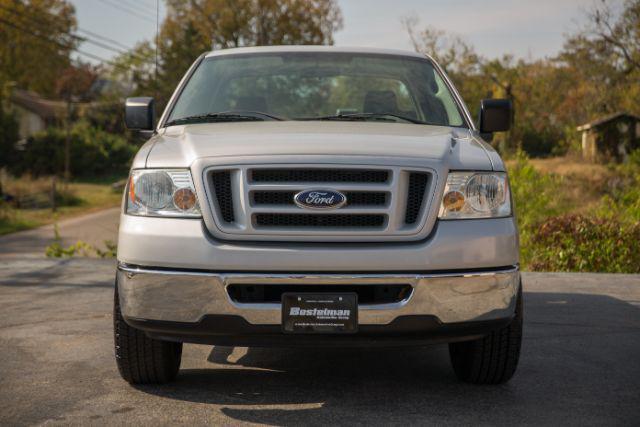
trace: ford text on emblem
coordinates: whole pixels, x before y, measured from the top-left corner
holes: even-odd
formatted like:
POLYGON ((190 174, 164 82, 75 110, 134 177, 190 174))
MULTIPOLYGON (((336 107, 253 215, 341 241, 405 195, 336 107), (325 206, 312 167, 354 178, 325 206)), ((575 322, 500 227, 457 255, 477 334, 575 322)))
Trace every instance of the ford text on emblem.
POLYGON ((294 198, 296 205, 302 208, 313 209, 336 209, 342 207, 347 201, 346 196, 338 191, 322 189, 314 189, 312 190, 305 190, 295 195, 294 198))

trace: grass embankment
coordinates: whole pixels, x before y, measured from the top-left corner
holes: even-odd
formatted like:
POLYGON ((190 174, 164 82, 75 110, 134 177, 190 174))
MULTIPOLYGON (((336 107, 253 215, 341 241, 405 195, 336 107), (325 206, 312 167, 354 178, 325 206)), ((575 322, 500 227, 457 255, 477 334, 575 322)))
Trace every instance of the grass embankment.
POLYGON ((581 271, 627 273, 640 273, 640 153, 635 153, 626 164, 618 165, 602 165, 586 163, 578 159, 565 158, 537 159, 531 160, 522 155, 507 162, 516 208, 521 238, 521 262, 523 269, 537 271, 581 271))
POLYGON ((33 179, 26 177, 18 179, 5 177, 2 182, 4 193, 13 196, 14 200, 7 203, 0 202, 0 235, 33 228, 106 208, 119 206, 122 195, 121 190, 114 190, 110 184, 123 177, 115 177, 107 179, 93 180, 89 182, 71 182, 66 186, 59 181, 56 187, 56 203, 57 207, 54 213, 50 206, 51 178, 45 178, 33 179), (21 207, 16 206, 16 199, 27 199, 30 206, 21 207), (48 207, 38 207, 43 205, 48 207))

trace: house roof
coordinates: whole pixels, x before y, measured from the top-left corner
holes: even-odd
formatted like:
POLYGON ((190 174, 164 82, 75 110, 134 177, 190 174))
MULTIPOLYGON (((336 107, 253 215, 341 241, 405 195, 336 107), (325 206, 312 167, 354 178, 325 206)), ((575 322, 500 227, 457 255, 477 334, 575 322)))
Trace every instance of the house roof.
POLYGON ((11 103, 12 103, 39 116, 44 119, 58 118, 63 117, 66 113, 66 103, 62 101, 54 101, 45 99, 33 92, 20 89, 14 89, 11 94, 10 99, 11 103))
POLYGON ((577 127, 577 131, 584 131, 601 126, 612 121, 618 120, 619 118, 626 117, 634 119, 640 122, 640 117, 626 112, 618 112, 600 118, 590 122, 577 127))

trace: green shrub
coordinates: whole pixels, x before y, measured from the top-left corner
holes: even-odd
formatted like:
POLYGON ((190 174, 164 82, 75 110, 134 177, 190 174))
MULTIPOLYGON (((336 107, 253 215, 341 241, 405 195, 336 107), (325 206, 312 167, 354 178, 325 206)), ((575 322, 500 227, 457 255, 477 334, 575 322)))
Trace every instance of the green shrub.
POLYGON ((530 270, 547 271, 576 271, 626 273, 640 273, 640 222, 631 223, 614 218, 598 218, 579 215, 563 215, 550 218, 541 225, 530 240, 528 267, 530 270))
POLYGON ((569 203, 566 186, 573 184, 555 175, 538 172, 529 161, 526 155, 520 152, 509 168, 510 181, 520 234, 521 250, 521 265, 524 270, 545 271, 578 271, 636 273, 640 272, 640 153, 634 153, 624 165, 613 166, 617 178, 609 184, 609 193, 602 198, 597 209, 589 211, 589 215, 568 214, 577 207, 569 203))
MULTIPOLYGON (((71 172, 73 176, 82 177, 101 175, 111 175, 119 173, 126 173, 129 163, 138 148, 128 143, 123 136, 109 133, 90 125, 85 121, 80 121, 72 128, 70 153, 71 157, 71 172)), ((51 128, 28 139, 16 161, 8 167, 15 176, 30 173, 36 176, 56 174, 61 174, 64 169, 64 151, 66 135, 64 129, 51 128)))
POLYGON ((532 239, 538 227, 549 217, 559 214, 561 201, 558 197, 560 193, 562 182, 561 178, 537 171, 529 161, 527 155, 522 152, 518 152, 515 161, 509 168, 509 181, 520 234, 521 252, 521 263, 523 268, 527 268, 531 257, 532 239))
POLYGON ((559 205, 561 201, 558 197, 561 189, 562 179, 553 175, 541 173, 533 167, 525 153, 519 152, 516 156, 515 162, 509 169, 509 181, 519 225, 522 228, 528 229, 539 224, 548 217, 559 213, 559 205))
POLYGON ((630 154, 628 160, 623 164, 612 166, 616 173, 617 177, 615 181, 610 183, 610 188, 609 193, 602 198, 600 205, 596 212, 598 216, 607 217, 618 216, 628 221, 635 222, 640 221, 640 150, 637 150, 630 154))
POLYGON ((18 124, 15 117, 12 113, 5 111, 2 105, 2 101, 0 98, 0 168, 10 164, 14 161, 15 155, 14 150, 14 146, 18 139, 19 139, 18 124))

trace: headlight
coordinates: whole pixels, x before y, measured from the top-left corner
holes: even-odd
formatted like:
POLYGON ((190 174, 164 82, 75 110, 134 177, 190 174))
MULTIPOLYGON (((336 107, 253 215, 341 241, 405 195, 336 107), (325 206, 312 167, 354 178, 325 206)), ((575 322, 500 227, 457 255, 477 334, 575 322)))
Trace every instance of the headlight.
POLYGON ((134 215, 177 217, 200 217, 201 213, 190 172, 186 170, 133 170, 130 176, 127 191, 126 213, 134 215))
POLYGON ((503 217, 511 215, 511 204, 507 177, 505 173, 465 172, 449 172, 439 213, 439 219, 461 219, 503 217))

